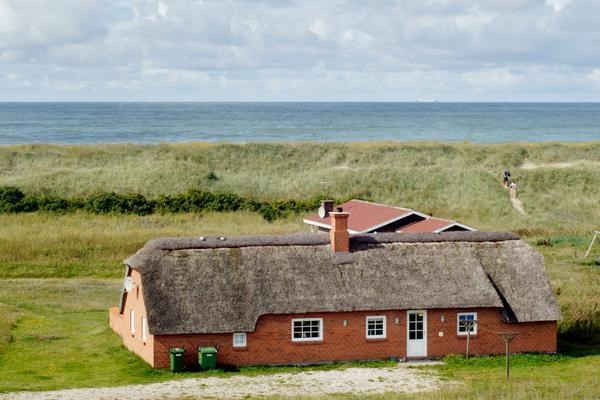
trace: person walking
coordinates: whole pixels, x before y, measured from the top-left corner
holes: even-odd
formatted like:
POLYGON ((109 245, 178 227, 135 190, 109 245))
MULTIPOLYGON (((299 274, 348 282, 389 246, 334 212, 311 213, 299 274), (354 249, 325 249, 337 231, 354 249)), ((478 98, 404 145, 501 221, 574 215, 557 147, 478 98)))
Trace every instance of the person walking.
POLYGON ((503 183, 505 187, 508 187, 509 185, 509 179, 511 175, 508 169, 505 169, 503 173, 503 183))
POLYGON ((510 191, 511 197, 516 199, 517 197, 517 186, 516 182, 513 181, 510 185, 510 191))

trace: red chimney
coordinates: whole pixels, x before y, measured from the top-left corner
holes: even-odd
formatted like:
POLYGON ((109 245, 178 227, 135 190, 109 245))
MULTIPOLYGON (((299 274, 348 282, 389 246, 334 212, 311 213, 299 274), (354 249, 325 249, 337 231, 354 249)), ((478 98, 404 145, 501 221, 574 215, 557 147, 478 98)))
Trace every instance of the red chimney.
POLYGON ((335 253, 346 253, 350 252, 348 226, 348 218, 350 214, 347 212, 343 212, 341 208, 337 207, 335 212, 330 212, 331 222, 330 238, 332 250, 335 253))

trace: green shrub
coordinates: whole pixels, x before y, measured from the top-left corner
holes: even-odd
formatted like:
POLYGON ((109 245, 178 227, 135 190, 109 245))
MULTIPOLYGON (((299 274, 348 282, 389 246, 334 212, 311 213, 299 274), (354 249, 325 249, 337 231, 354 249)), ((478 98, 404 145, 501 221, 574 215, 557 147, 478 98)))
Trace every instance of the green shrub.
POLYGON ((6 212, 10 213, 19 212, 25 211, 25 206, 24 202, 25 198, 25 194, 19 189, 15 187, 9 186, 0 187, 0 212, 6 212))
POLYGON ((104 193, 95 195, 84 201, 84 207, 87 211, 99 214, 131 214, 144 215, 151 214, 154 210, 155 206, 153 202, 148 200, 143 196, 139 194, 128 194, 124 195, 115 193, 104 193))
POLYGON ((263 218, 269 222, 286 217, 292 213, 307 213, 317 209, 321 200, 326 197, 321 196, 305 200, 278 200, 262 201, 249 197, 245 197, 232 193, 202 191, 197 189, 191 189, 184 193, 170 196, 161 196, 155 200, 148 199, 140 194, 120 194, 113 192, 100 193, 86 198, 75 198, 69 199, 53 196, 42 195, 38 196, 25 194, 19 189, 15 187, 0 187, 0 212, 30 212, 39 210, 50 212, 68 212, 82 209, 97 214, 129 214, 144 215, 151 214, 156 211, 163 213, 216 212, 231 212, 241 210, 246 210, 259 213, 263 218))

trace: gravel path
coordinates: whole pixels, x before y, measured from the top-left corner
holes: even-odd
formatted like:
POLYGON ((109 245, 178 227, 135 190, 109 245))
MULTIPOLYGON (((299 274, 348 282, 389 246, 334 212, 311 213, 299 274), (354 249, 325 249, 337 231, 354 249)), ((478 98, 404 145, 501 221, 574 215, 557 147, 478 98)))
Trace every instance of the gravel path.
POLYGON ((424 371, 418 368, 410 368, 411 364, 399 364, 395 366, 386 368, 351 368, 343 370, 319 371, 253 376, 236 376, 225 378, 210 377, 206 378, 194 378, 142 385, 135 385, 107 388, 73 389, 43 392, 24 392, 0 394, 0 400, 66 400, 71 399, 76 400, 117 399, 121 400, 148 399, 177 399, 182 397, 189 399, 210 397, 215 398, 237 399, 249 396, 313 396, 337 393, 350 393, 357 394, 395 392, 415 392, 435 390, 441 387, 442 383, 433 371, 424 371))

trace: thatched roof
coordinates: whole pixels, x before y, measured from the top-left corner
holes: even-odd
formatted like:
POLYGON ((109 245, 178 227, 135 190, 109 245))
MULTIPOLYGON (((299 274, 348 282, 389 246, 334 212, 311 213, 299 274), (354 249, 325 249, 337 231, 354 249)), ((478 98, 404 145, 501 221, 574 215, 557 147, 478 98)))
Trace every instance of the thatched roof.
POLYGON ((376 234, 351 236, 352 253, 345 256, 331 254, 328 235, 311 234, 225 238, 164 238, 151 241, 125 263, 141 273, 150 330, 152 334, 171 334, 251 332, 261 315, 337 311, 483 307, 505 308, 507 315, 519 322, 557 320, 560 315, 543 268, 542 259, 539 253, 511 233, 467 232, 454 232, 438 234, 376 234))

